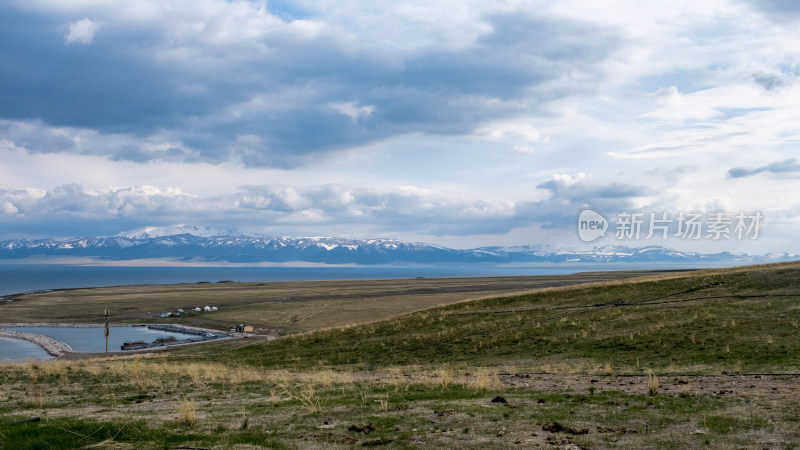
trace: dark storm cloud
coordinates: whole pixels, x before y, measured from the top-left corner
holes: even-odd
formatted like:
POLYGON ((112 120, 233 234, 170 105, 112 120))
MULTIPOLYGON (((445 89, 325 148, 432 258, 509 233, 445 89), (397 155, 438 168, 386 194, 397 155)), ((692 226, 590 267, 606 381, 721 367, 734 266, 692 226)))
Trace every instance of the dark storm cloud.
POLYGON ((58 18, 35 16, 0 6, 0 56, 2 63, 0 70, 3 82, 0 88, 4 101, 0 103, 0 117, 5 119, 42 120, 50 125, 88 128, 106 132, 123 132, 135 134, 148 134, 161 126, 175 124, 175 120, 186 115, 208 113, 215 105, 207 98, 181 94, 176 84, 181 71, 153 62, 146 48, 156 44, 150 30, 110 26, 90 45, 65 45, 63 21, 58 18))
MULTIPOLYGON (((604 77, 600 65, 618 49, 621 41, 607 30, 573 22, 531 17, 524 14, 501 14, 484 18, 493 30, 465 48, 453 49, 431 46, 401 52, 389 45, 361 42, 330 28, 305 36, 283 22, 247 41, 214 43, 203 35, 177 35, 169 23, 127 22, 110 15, 89 18, 101 25, 89 43, 65 43, 65 25, 84 18, 30 11, 0 4, 0 119, 11 121, 35 121, 46 126, 133 136, 130 143, 112 149, 94 150, 109 157, 140 162, 155 159, 219 162, 236 160, 250 166, 295 166, 317 154, 370 143, 389 137, 411 133, 463 135, 485 122, 536 111, 539 103, 590 88, 575 84, 555 83, 565 74, 583 74, 578 78, 599 80, 604 77), (137 140, 164 134, 188 149, 156 154, 137 147, 137 140), (335 107, 344 104, 371 109, 353 118, 335 107)), ((71 151, 69 143, 52 146, 26 138, 28 151, 71 151)))

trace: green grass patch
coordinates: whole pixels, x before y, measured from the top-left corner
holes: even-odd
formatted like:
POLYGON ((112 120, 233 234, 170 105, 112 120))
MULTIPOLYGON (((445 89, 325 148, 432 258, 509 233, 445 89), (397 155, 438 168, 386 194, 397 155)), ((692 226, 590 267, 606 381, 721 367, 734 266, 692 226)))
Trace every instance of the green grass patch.
POLYGON ((269 344, 240 347, 228 353, 235 361, 265 367, 288 367, 302 371, 316 365, 363 368, 409 365, 525 366, 528 370, 590 372, 601 371, 608 364, 617 373, 641 373, 647 368, 661 373, 700 372, 704 373, 770 371, 800 372, 800 341, 796 338, 800 321, 800 293, 797 282, 799 270, 793 265, 748 270, 709 272, 644 282, 623 282, 597 286, 568 288, 517 296, 487 299, 436 308, 373 324, 290 336, 269 344))

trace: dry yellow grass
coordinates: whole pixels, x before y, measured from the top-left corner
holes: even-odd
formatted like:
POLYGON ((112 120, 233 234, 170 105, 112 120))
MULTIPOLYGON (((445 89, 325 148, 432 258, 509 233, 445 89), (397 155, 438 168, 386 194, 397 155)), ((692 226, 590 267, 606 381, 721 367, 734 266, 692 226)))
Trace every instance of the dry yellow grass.
POLYGON ((479 369, 470 383, 466 383, 468 386, 480 391, 495 390, 500 390, 503 386, 502 382, 497 372, 486 369, 479 369))
POLYGON ((178 421, 183 424, 191 427, 195 425, 197 418, 196 404, 193 400, 184 399, 179 406, 178 417, 178 421))
POLYGON ((61 378, 62 380, 66 380, 66 378, 68 363, 65 361, 47 361, 39 366, 45 376, 52 376, 61 378))
POLYGON ((320 411, 321 407, 320 399, 318 397, 313 383, 302 383, 294 386, 285 388, 284 393, 289 397, 297 401, 310 413, 314 413, 320 411))
POLYGON ((657 376, 650 371, 647 376, 647 388, 649 396, 655 396, 658 394, 659 386, 659 380, 657 376))
POLYGON ((27 373, 30 378, 31 382, 37 382, 39 377, 39 373, 40 363, 34 360, 30 360, 25 363, 22 366, 27 373))
POLYGON ((443 367, 437 370, 438 380, 438 384, 443 388, 447 388, 453 381, 453 371, 448 367, 443 367))

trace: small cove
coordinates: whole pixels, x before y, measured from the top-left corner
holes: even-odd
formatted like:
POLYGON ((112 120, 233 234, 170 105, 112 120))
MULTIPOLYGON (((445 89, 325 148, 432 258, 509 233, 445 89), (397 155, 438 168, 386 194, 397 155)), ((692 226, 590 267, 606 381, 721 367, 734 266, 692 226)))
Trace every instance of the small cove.
POLYGON ((30 359, 43 360, 53 358, 40 347, 34 343, 19 339, 0 337, 0 363, 12 361, 12 362, 23 361, 30 359))
MULTIPOLYGON (((67 344, 77 352, 105 352, 105 336, 103 327, 62 327, 24 326, 22 327, 3 327, 7 330, 37 334, 47 336, 67 344)), ((142 341, 149 343, 161 338, 173 337, 178 340, 196 338, 196 335, 168 331, 148 329, 142 326, 112 326, 109 333, 108 346, 108 352, 120 352, 123 342, 142 341)), ((23 361, 27 359, 47 359, 51 357, 38 346, 32 343, 16 339, 2 338, 0 342, 0 361, 23 361)))

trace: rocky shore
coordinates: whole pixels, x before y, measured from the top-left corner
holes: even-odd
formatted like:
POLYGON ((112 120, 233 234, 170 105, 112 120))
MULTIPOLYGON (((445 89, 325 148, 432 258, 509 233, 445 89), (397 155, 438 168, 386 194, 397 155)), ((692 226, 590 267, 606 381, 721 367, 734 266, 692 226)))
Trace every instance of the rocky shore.
POLYGON ((19 339, 28 341, 37 344, 49 354, 55 357, 57 357, 69 352, 73 352, 73 349, 69 345, 49 337, 41 335, 30 333, 7 330, 0 328, 0 337, 19 339))

